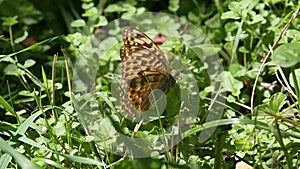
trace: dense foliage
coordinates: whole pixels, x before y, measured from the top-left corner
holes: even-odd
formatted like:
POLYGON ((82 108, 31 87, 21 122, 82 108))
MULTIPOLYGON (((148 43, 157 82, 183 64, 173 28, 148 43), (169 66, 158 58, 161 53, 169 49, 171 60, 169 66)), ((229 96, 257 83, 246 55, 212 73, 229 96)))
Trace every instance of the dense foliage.
POLYGON ((282 0, 198 1, 181 1, 177 0, 159 1, 128 0, 124 1, 89 0, 73 1, 46 0, 42 1, 28 0, 1 0, 0 5, 1 26, 0 31, 0 83, 2 87, 0 91, 0 168, 164 168, 234 168, 239 165, 250 166, 254 168, 298 168, 300 164, 300 124, 299 120, 300 78, 300 57, 299 4, 295 1, 282 0), (114 87, 120 75, 120 49, 123 44, 121 33, 122 28, 129 25, 137 27, 156 42, 162 39, 153 38, 160 33, 166 37, 160 47, 170 61, 171 67, 179 69, 181 75, 180 82, 168 91, 166 98, 168 104, 164 115, 138 127, 139 123, 126 119, 118 97, 120 92, 114 87), (196 115, 186 119, 180 124, 185 130, 175 126, 172 131, 178 129, 180 134, 170 141, 179 140, 177 145, 164 141, 166 128, 174 123, 179 116, 176 110, 187 102, 193 106, 184 108, 195 111, 196 115), (126 141, 139 151, 147 149, 147 155, 138 157, 128 149, 126 141), (144 147, 134 141, 134 138, 146 138, 144 147), (186 101, 177 102, 179 92, 186 101), (163 135, 163 148, 158 142, 161 137, 157 135, 163 135), (129 137, 125 141, 117 136, 121 134, 129 137), (212 132, 205 136, 205 131, 212 132), (193 80, 189 79, 191 73, 193 80))

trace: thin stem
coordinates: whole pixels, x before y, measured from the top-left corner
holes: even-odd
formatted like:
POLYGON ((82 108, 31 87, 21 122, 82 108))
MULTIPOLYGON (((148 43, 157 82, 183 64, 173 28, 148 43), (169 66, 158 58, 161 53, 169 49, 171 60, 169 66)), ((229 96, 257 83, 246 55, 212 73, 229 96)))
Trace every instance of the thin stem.
POLYGON ((299 7, 297 7, 296 11, 293 13, 290 19, 284 27, 272 46, 269 51, 263 59, 262 63, 257 74, 253 87, 251 95, 251 112, 253 112, 254 97, 255 91, 258 81, 258 79, 262 71, 267 60, 271 54, 271 53, 273 50, 277 45, 284 35, 294 19, 295 19, 299 11, 299 7))

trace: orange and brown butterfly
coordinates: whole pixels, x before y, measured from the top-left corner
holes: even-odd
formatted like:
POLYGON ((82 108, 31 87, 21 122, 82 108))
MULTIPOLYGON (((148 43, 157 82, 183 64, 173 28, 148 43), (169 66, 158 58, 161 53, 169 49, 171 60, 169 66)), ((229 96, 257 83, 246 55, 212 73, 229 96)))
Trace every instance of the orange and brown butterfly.
MULTIPOLYGON (((126 114, 127 114, 131 117, 135 117, 142 112, 148 110, 151 106, 151 92, 155 90, 161 90, 163 92, 167 92, 168 90, 175 82, 174 78, 171 75, 171 69, 168 62, 163 53, 157 45, 146 35, 137 29, 130 27, 125 27, 122 32, 123 38, 123 45, 120 50, 120 54, 122 62, 121 97, 122 106, 126 114)), ((160 96, 154 97, 159 98, 160 96)))

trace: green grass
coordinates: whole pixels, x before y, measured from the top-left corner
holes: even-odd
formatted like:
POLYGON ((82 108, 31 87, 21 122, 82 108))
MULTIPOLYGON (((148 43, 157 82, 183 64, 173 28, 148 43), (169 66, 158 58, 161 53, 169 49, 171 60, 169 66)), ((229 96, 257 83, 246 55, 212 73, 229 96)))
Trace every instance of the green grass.
POLYGON ((66 1, 52 1, 38 2, 17 0, 13 3, 6 0, 0 3, 1 26, 0 31, 0 117, 0 168, 152 168, 235 168, 236 163, 243 161, 254 168, 299 168, 299 153, 300 141, 299 106, 298 101, 300 97, 299 85, 300 35, 299 29, 298 4, 294 1, 200 1, 102 1, 98 4, 90 1, 80 1, 73 3, 66 1), (123 43, 121 33, 124 26, 134 26, 153 39, 159 32, 168 37, 160 47, 170 62, 170 66, 175 73, 176 83, 163 98, 159 99, 151 111, 144 113, 148 121, 127 119, 120 102, 120 92, 119 85, 122 71, 120 66, 121 60, 119 52, 123 43), (159 116, 160 110, 165 108, 164 113, 159 116), (159 12, 154 15, 151 11, 159 12))

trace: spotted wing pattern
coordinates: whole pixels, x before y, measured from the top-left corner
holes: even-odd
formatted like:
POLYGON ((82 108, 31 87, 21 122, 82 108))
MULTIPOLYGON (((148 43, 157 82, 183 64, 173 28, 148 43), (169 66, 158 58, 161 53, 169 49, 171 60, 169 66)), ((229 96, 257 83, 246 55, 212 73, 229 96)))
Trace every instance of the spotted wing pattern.
POLYGON ((174 80, 170 74, 171 70, 169 64, 164 55, 157 45, 146 35, 140 31, 134 28, 130 27, 125 27, 122 32, 124 45, 120 48, 120 54, 122 62, 122 68, 121 91, 121 98, 122 106, 124 110, 129 116, 134 117, 140 113, 148 109, 151 105, 150 100, 151 92, 158 89, 166 93, 169 88, 169 82, 174 80))

